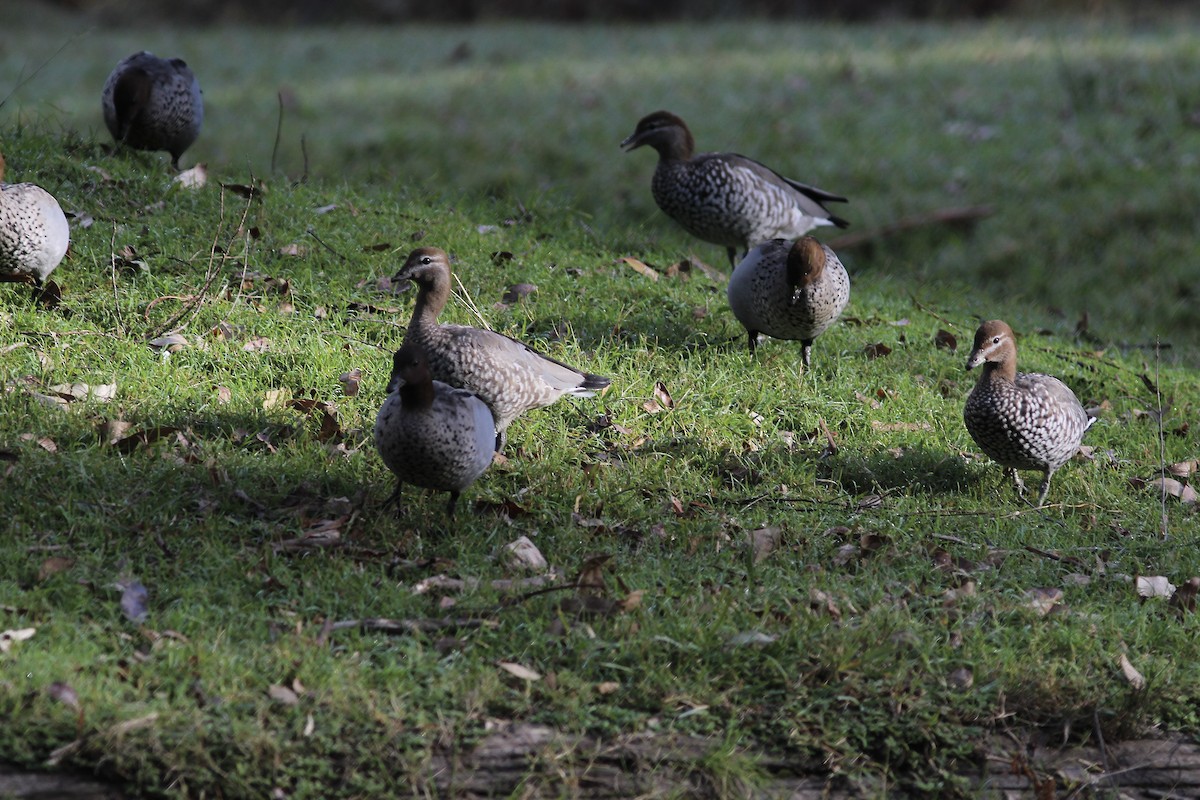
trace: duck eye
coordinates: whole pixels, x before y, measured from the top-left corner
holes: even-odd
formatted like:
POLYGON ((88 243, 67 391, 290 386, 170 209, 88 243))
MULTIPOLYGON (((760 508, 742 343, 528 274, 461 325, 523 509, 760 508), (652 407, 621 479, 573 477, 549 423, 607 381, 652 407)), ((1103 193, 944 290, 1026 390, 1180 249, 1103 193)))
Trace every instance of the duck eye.
POLYGON ((997 336, 993 338, 993 344, 999 344, 1001 340, 1001 337, 997 336))
POLYGON ((432 263, 432 261, 431 257, 426 256, 421 258, 421 263, 427 265, 431 263, 432 263))

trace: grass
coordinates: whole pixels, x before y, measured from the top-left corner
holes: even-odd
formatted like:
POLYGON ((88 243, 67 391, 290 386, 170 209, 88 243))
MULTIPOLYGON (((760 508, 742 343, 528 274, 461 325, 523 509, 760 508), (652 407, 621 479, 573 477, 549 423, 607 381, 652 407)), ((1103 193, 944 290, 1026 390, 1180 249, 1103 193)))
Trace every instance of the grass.
MULTIPOLYGON (((98 770, 147 795, 328 797, 436 793, 426 766, 433 753, 469 748, 505 719, 614 738, 649 732, 713 737, 713 751, 696 764, 713 794, 735 795, 764 778, 754 750, 814 764, 869 792, 969 793, 963 779, 989 732, 1008 728, 1120 739, 1155 727, 1197 735, 1197 616, 1136 595, 1132 575, 1164 575, 1177 585, 1200 572, 1194 509, 1140 487, 1165 465, 1197 457, 1195 283, 1197 44, 1169 21, 1145 27, 1077 21, 979 26, 663 26, 644 29, 513 27, 86 33, 6 101, 1 138, 11 180, 37 180, 77 216, 59 308, 32 304, 26 291, 0 286, 0 497, 10 543, 0 553, 0 630, 37 629, 0 656, 1 753, 8 762, 98 770), (689 240, 654 209, 647 189, 653 158, 616 149, 641 114, 664 105, 690 120, 702 148, 736 148, 854 200, 846 212, 858 231, 936 207, 989 203, 996 211, 972 233, 934 228, 847 253, 854 289, 846 320, 818 339, 806 375, 795 343, 766 341, 752 360, 718 281, 699 275, 648 280, 617 259, 628 254, 664 270, 690 253, 722 267, 720 249, 689 240), (412 299, 384 282, 417 241, 452 251, 463 287, 489 325, 614 381, 605 396, 533 412, 510 427, 508 457, 468 491, 457 523, 446 523, 442 498, 411 491, 403 520, 381 507, 391 483, 368 438, 412 299), (1101 417, 1086 438, 1095 455, 1056 474, 1047 509, 1023 507, 962 429, 966 348, 979 317, 1004 317, 1018 330, 1023 368, 1059 374, 1101 417), (211 183, 200 191, 171 190, 165 155, 112 153, 93 105, 110 63, 141 47, 183 55, 199 72, 210 111, 202 139, 183 161, 208 161, 211 183), (601 553, 608 598, 629 608, 588 615, 572 591, 513 598, 490 582, 513 575, 496 553, 521 534, 531 537, 565 581, 601 553), (482 626, 400 637, 326 622, 374 617, 419 620, 482 619, 482 626), (35 396, 72 383, 116 384, 115 398, 48 405, 35 396), (130 621, 119 602, 132 580, 150 592, 144 620, 130 621), (292 408, 278 398, 314 398, 336 413, 336 436, 321 431, 321 409, 292 408), (293 93, 272 173, 276 91, 293 93), (437 574, 481 583, 468 589, 414 590, 437 574), (187 343, 167 356, 146 340, 175 327, 187 343), (522 302, 497 308, 505 287, 523 281, 539 288, 522 302), (113 420, 153 441, 107 444, 113 420), (1032 590, 1062 590, 1058 610, 1042 616, 1032 590), (287 544, 319 531, 338 531, 337 546, 287 544), (777 545, 756 552, 748 542, 762 528, 776 528, 777 545), (1135 691, 1118 666, 1123 653, 1147 680, 1135 691), (1170 402, 1159 428, 1147 377, 1170 402), (1143 347, 1158 337, 1175 345, 1161 364, 1143 347), (648 412, 661 381, 675 408, 648 412), (542 677, 524 681, 497 664, 521 663, 542 677), (357 367, 362 390, 350 395, 339 377, 357 367), (219 183, 265 186, 254 201, 219 183), (957 336, 957 352, 934 345, 939 328, 957 336), (1086 309, 1091 339, 1071 336, 1086 309), (878 342, 893 351, 871 360, 863 349, 878 342), (446 60, 463 40, 473 56, 446 60)), ((12 85, 61 43, 31 11, 19 46, 0 53, 0 85, 12 85)), ((445 318, 479 324, 460 297, 445 318)))

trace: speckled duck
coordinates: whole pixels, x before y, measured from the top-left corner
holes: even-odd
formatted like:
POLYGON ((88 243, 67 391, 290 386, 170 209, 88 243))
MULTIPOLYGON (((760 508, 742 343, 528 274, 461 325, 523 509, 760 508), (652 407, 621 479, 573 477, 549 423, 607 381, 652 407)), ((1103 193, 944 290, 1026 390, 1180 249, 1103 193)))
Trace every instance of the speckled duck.
POLYGON ((473 394, 432 379, 426 357, 417 345, 407 342, 394 356, 387 396, 378 413, 374 428, 374 440, 381 458, 396 477, 396 487, 388 501, 398 503, 404 483, 450 493, 446 512, 453 518, 460 494, 484 473, 493 460, 497 439, 494 420, 486 404, 473 394))
POLYGON ((1012 329, 1002 320, 983 322, 976 332, 973 348, 966 365, 967 370, 982 365, 983 370, 965 405, 964 420, 966 428, 977 445, 1012 476, 1019 495, 1024 495, 1025 485, 1015 470, 1041 470, 1044 474, 1037 503, 1042 506, 1047 496, 1052 475, 1078 452, 1084 434, 1093 422, 1073 392, 1057 378, 1043 374, 1018 372, 1015 339, 1012 329))
POLYGON ((69 226, 65 215, 56 199, 41 187, 31 183, 4 184, 4 159, 0 154, 0 281, 30 283, 40 287, 62 260, 69 246, 69 226))
POLYGON ((824 204, 828 202, 846 202, 846 198, 784 177, 759 162, 735 153, 694 153, 694 138, 684 121, 673 113, 659 110, 642 118, 631 135, 620 143, 627 152, 647 144, 658 152, 659 160, 650 186, 657 205, 693 236, 726 247, 731 266, 736 263, 736 253, 775 238, 794 239, 819 226, 847 227, 847 221, 830 213, 824 204))
POLYGON ((178 171, 180 157, 197 139, 202 125, 204 112, 201 89, 193 72, 183 60, 159 58, 146 50, 124 58, 109 75, 102 92, 102 109, 106 126, 115 140, 134 149, 169 152, 172 158, 172 166, 178 171))
POLYGON ((801 340, 803 366, 810 366, 813 341, 837 320, 849 301, 850 285, 848 274, 834 252, 811 236, 804 236, 793 242, 783 239, 774 239, 755 246, 736 267, 727 286, 727 296, 733 313, 747 330, 750 351, 755 351, 760 332, 777 339, 801 340))
POLYGON ((523 343, 498 333, 468 326, 438 323, 438 317, 450 297, 452 272, 447 254, 438 248, 424 247, 412 252, 393 279, 413 281, 419 291, 404 342, 419 345, 426 355, 433 378, 477 395, 492 411, 497 433, 502 434, 513 420, 526 411, 548 405, 565 395, 587 397, 609 385, 609 378, 584 372, 536 352, 523 343))

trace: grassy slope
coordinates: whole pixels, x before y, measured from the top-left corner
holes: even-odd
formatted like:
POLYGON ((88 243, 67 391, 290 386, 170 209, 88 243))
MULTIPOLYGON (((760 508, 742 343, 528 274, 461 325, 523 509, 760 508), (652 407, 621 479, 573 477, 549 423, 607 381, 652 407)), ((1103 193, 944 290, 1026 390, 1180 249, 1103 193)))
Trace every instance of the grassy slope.
MULTIPOLYGON (((1197 361, 1181 293, 1195 280, 1196 132, 1184 119, 1200 105, 1195 43, 1167 26, 1142 32, 1077 24, 1058 27, 892 28, 411 29, 385 32, 90 34, 55 59, 3 109, 10 180, 36 179, 96 223, 76 228, 59 310, 37 309, 15 288, 0 292, 0 433, 3 516, 13 529, 0 556, 0 629, 39 629, 0 658, 0 719, 0 754, 37 765, 56 747, 82 739, 65 761, 196 794, 220 784, 223 796, 324 796, 326 776, 345 773, 344 795, 373 795, 415 774, 431 741, 470 743, 496 718, 608 733, 675 729, 822 757, 850 777, 937 783, 1003 711, 1010 722, 1131 734, 1152 723, 1195 733, 1197 618, 1137 600, 1128 575, 1199 575, 1194 513, 1170 503, 1162 542, 1157 498, 1128 481, 1154 475, 1161 455, 1142 374, 1154 377, 1153 361, 1065 338, 1084 307, 1101 336, 1144 341, 1160 333, 1197 361), (628 253, 663 267, 690 251, 720 266, 718 249, 690 242, 654 210, 646 188, 653 157, 615 148, 642 112, 665 105, 690 119, 703 147, 733 146, 855 200, 847 212, 859 229, 936 206, 989 202, 998 210, 971 238, 938 229, 853 256, 852 318, 817 341, 814 371, 800 377, 797 345, 767 342, 752 362, 718 284, 703 277, 648 281, 614 259, 628 253), (377 291, 416 239, 452 250, 465 287, 491 325, 615 380, 605 398, 544 409, 512 427, 508 465, 493 469, 468 495, 496 503, 515 498, 525 515, 467 514, 445 535, 441 499, 410 492, 409 516, 397 523, 380 507, 390 481, 366 439, 410 300, 377 291), (1043 511, 1020 507, 992 464, 977 460, 960 421, 965 353, 935 348, 934 332, 949 327, 965 348, 978 315, 1007 317, 1020 331, 1024 367, 1059 373, 1089 405, 1110 404, 1088 437, 1099 457, 1064 468, 1043 511), (140 46, 184 55, 202 75, 211 118, 192 159, 209 160, 215 182, 200 192, 168 191, 161 156, 110 156, 93 104, 110 61, 140 46), (490 580, 507 574, 491 555, 523 532, 568 576, 592 553, 611 554, 609 582, 645 592, 639 610, 580 623, 552 594, 499 610, 491 588, 459 593, 452 613, 496 620, 447 649, 429 638, 321 631, 325 619, 442 617, 438 597, 411 591, 433 573, 490 580), (275 175, 261 204, 216 188, 268 173, 277 88, 286 83, 298 98, 285 126, 282 168, 299 174, 298 136, 305 131, 313 180, 298 187, 275 175), (229 255, 170 359, 143 344, 180 307, 178 297, 200 293, 215 241, 229 255), (275 389, 336 403, 345 453, 319 441, 313 421, 263 402, 275 389), (114 419, 184 431, 124 455, 100 443, 96 423, 114 419), (26 391, 70 382, 117 383, 117 399, 49 409, 26 391), (273 546, 346 511, 342 549, 282 554, 273 546), (150 617, 140 627, 122 617, 115 581, 133 576, 150 589, 150 617), (745 537, 760 526, 780 526, 781 546, 755 564, 745 537), (1028 607, 1028 589, 1062 588, 1065 609, 1043 619, 1028 607), (540 288, 517 307, 494 309, 505 286, 527 280, 540 288), (271 701, 268 687, 299 680, 306 689, 296 706, 271 701), (513 660, 548 676, 528 687, 495 666, 513 660), (129 244, 148 265, 110 271, 110 253, 129 244), (1135 694, 1116 665, 1124 651, 1149 682, 1135 694), (669 414, 644 411, 659 380, 677 403, 669 414), (45 691, 58 680, 78 693, 81 716, 45 691), (732 636, 755 631, 779 638, 763 647, 729 645, 732 636), (344 397, 338 375, 362 368, 362 393, 344 397), (475 55, 456 65, 445 58, 464 39, 475 55), (868 361, 862 347, 881 341, 892 355, 868 361), (63 571, 40 575, 50 555, 71 560, 63 571), (963 692, 949 678, 964 666, 975 684, 963 692), (962 560, 959 572, 938 569, 942 550, 962 560), (821 458, 824 420, 839 449, 821 458), (154 713, 154 722, 123 732, 118 723, 154 713), (399 309, 395 314, 351 311, 352 303, 399 309), (244 212, 259 238, 234 235, 244 212), (257 335, 271 342, 265 353, 242 350, 257 335), (233 326, 228 341, 208 332, 221 321, 233 326), (286 298, 264 276, 290 280, 286 298), (969 579, 975 594, 947 599, 969 579), (604 412, 621 427, 590 426, 604 412), (1026 545, 1080 560, 1054 561, 1026 545)), ((1195 456, 1199 381, 1191 370, 1164 365, 1167 463, 1195 456)), ((39 59, 30 48, 4 51, 1 76, 39 59)), ((460 301, 447 318, 474 320, 460 301)))

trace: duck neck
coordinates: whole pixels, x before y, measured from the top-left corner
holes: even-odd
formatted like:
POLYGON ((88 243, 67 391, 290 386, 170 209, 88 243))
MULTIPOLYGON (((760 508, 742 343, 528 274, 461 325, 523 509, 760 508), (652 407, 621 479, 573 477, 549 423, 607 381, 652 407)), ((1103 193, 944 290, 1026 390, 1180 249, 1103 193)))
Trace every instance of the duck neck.
POLYGON ((1015 360, 1011 359, 1007 359, 1001 362, 986 362, 983 366, 983 372, 981 376, 981 381, 1013 383, 1016 377, 1016 367, 1015 360))
POLYGON ((420 284, 417 298, 413 313, 412 326, 425 330, 431 330, 437 326, 438 317, 448 301, 450 290, 450 278, 446 272, 438 271, 420 284))
POLYGON ((403 407, 409 411, 418 411, 427 410, 432 406, 435 392, 432 381, 427 372, 422 377, 412 382, 406 382, 399 390, 403 407))

